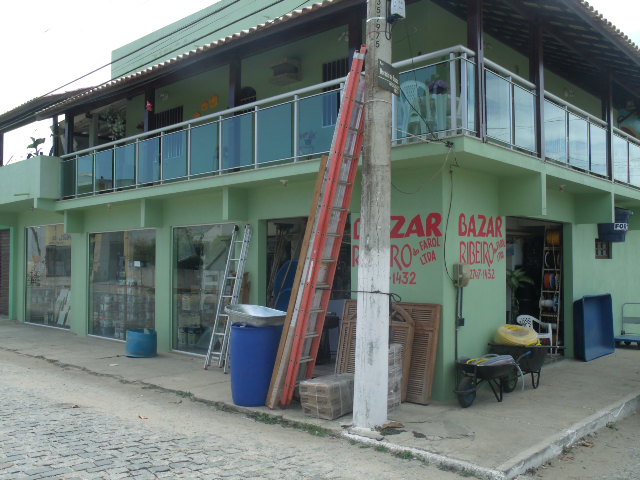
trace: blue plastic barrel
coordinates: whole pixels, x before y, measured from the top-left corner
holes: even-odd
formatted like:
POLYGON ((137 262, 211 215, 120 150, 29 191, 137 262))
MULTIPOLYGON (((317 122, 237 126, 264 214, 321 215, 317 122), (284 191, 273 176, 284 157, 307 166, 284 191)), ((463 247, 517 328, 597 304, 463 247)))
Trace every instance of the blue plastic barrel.
POLYGON ((235 404, 241 406, 261 406, 265 405, 266 400, 282 331, 282 326, 266 326, 256 327, 243 324, 233 324, 232 329, 230 348, 231 379, 232 399, 235 404))
POLYGON ((157 355, 157 332, 153 329, 128 329, 126 336, 126 357, 143 358, 153 357, 157 355))

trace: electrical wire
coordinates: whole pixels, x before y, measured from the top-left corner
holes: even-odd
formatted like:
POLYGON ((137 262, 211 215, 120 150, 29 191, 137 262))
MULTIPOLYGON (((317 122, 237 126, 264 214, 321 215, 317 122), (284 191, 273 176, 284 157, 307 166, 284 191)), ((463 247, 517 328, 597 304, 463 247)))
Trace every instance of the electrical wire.
POLYGON ((448 151, 444 161, 440 167, 432 176, 428 178, 424 184, 419 187, 416 191, 410 192, 404 191, 398 187, 391 180, 391 185, 394 189, 400 193, 407 195, 413 195, 418 193, 421 191, 439 175, 445 167, 447 165, 449 157, 453 149, 453 145, 450 141, 449 144, 444 144, 448 146, 448 151))
MULTIPOLYGON (((226 5, 177 29, 170 32, 157 39, 139 47, 134 50, 103 65, 83 75, 29 101, 30 102, 41 99, 93 74, 115 63, 123 60, 137 53, 146 48, 156 44, 178 33, 235 4, 241 1, 240 0, 226 5)), ((190 43, 196 42, 249 17, 255 15, 286 0, 277 0, 269 4, 240 18, 226 24, 195 39, 193 39, 172 50, 176 51, 190 43)), ((129 69, 129 71, 134 71, 165 57, 165 55, 160 55, 129 69)), ((5 125, 5 129, 9 129, 13 126, 32 116, 32 114, 24 114, 9 124, 5 125)), ((87 88, 83 93, 87 92, 105 85, 113 81, 110 79, 100 84, 87 88)), ((281 16, 286 15, 298 9, 310 1, 306 0, 301 3, 281 16)), ((99 100, 103 96, 97 96, 93 100, 99 100)), ((156 53, 157 49, 151 52, 156 53)), ((228 15, 221 18, 225 19, 228 15)))
POLYGON ((454 154, 454 165, 453 163, 449 170, 450 176, 450 193, 448 209, 446 218, 445 222, 444 233, 443 260, 444 265, 446 273, 450 280, 453 282, 454 280, 448 269, 447 262, 447 239, 448 229, 452 207, 453 199, 454 182, 453 171, 453 167, 459 167, 457 162, 457 158, 454 154))
MULTIPOLYGON (((410 107, 419 117, 423 121, 425 125, 428 130, 429 135, 432 137, 431 141, 438 142, 443 142, 445 141, 437 137, 431 128, 430 124, 420 111, 416 109, 412 102, 410 102, 404 91, 400 88, 402 96, 404 97, 407 103, 410 107)), ((415 67, 414 60, 413 60, 415 56, 406 22, 404 22, 405 36, 408 45, 411 62, 411 66, 415 67)), ((416 69, 414 68, 410 71, 413 75, 414 79, 417 83, 416 69)))

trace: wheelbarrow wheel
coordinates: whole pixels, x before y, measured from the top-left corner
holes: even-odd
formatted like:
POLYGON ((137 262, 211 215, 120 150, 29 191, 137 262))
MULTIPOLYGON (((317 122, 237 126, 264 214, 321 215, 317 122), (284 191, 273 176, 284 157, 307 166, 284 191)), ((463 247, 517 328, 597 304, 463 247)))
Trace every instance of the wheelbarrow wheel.
POLYGON ((509 375, 500 378, 503 393, 510 393, 514 391, 517 385, 518 381, 518 377, 517 370, 513 369, 509 375))
POLYGON ((457 392, 457 398, 459 403, 462 408, 467 408, 472 405, 476 397, 476 386, 473 378, 469 377, 463 377, 460 381, 458 385, 457 392))

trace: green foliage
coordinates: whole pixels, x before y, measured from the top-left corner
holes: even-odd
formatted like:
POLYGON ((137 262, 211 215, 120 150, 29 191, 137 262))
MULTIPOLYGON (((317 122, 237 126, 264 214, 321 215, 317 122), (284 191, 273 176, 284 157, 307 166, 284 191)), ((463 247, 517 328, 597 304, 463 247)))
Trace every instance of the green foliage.
POLYGON ((27 153, 27 158, 30 158, 41 154, 40 145, 41 145, 45 142, 45 138, 40 138, 30 137, 32 142, 27 147, 28 149, 32 149, 35 151, 27 153))
POLYGON ((407 460, 411 460, 417 457, 411 452, 407 451, 397 451, 392 453, 395 456, 402 459, 407 460))
POLYGON ((527 275, 526 276, 526 271, 522 268, 518 268, 513 270, 507 268, 506 274, 507 282, 511 289, 514 293, 525 284, 533 285, 533 279, 527 275))
POLYGON ((512 315, 517 315, 519 311, 519 302, 517 298, 517 292, 524 284, 533 285, 534 283, 533 279, 527 275, 525 270, 521 267, 516 269, 506 269, 506 276, 507 284, 510 288, 511 296, 512 315))
POLYGON ((112 108, 109 108, 104 114, 100 116, 100 120, 103 120, 105 123, 109 132, 109 137, 113 140, 117 140, 124 137, 126 132, 126 122, 122 112, 119 111, 112 108))

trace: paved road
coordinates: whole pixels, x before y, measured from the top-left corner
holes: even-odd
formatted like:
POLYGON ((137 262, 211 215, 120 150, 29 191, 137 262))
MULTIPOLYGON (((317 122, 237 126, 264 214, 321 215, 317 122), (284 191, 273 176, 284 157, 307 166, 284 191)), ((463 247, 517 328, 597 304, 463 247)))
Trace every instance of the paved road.
POLYGON ((561 456, 544 466, 529 475, 523 476, 519 480, 635 480, 640 479, 640 412, 619 422, 613 423, 595 433, 584 438, 573 446, 565 450, 561 456))
MULTIPOLYGON (((405 459, 336 438, 317 436, 289 428, 256 422, 238 414, 227 413, 178 395, 121 382, 111 377, 92 374, 73 368, 62 368, 44 361, 0 350, 0 480, 37 479, 214 479, 244 480, 251 479, 373 480, 400 479, 458 480, 466 476, 443 471, 414 459, 405 459)), ((640 479, 640 413, 588 437, 544 468, 523 476, 518 480, 619 480, 640 479)))
POLYGON ((414 459, 402 459, 385 452, 352 444, 342 438, 318 437, 292 429, 256 422, 238 414, 230 414, 176 395, 122 383, 108 377, 100 377, 74 369, 63 369, 43 361, 0 351, 0 479, 152 479, 156 478, 189 479, 332 479, 457 479, 458 475, 440 470, 414 459))

